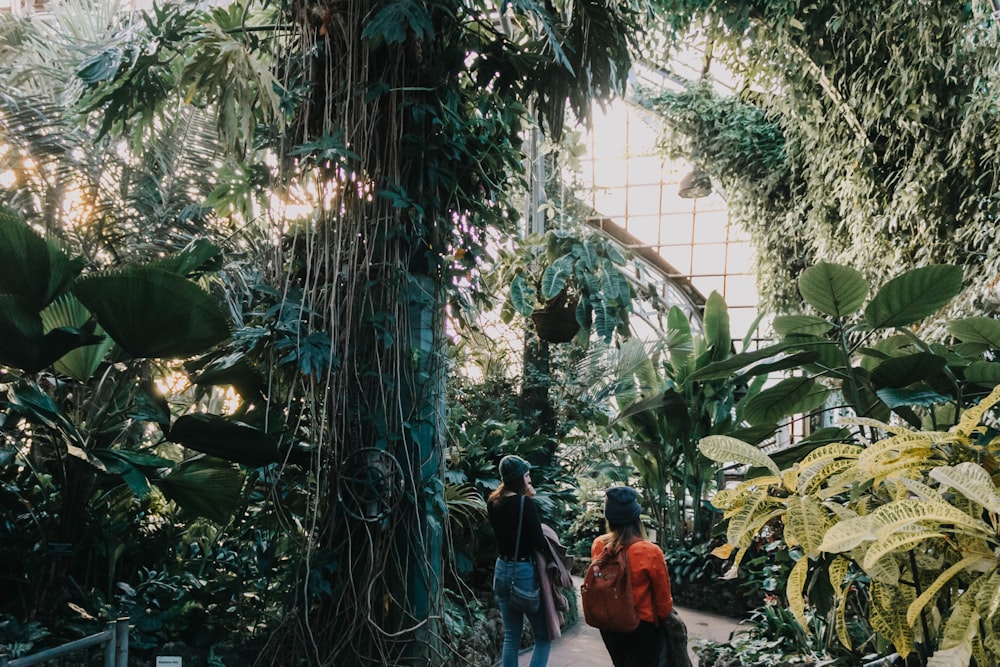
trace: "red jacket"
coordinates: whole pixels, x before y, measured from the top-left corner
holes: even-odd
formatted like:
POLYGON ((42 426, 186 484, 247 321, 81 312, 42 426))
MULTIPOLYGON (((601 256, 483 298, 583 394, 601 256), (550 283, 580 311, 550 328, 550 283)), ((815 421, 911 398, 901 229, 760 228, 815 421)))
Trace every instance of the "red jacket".
MULTIPOLYGON (((662 550, 656 545, 646 540, 640 540, 630 545, 627 552, 629 564, 629 570, 635 607, 640 620, 660 624, 670 616, 673 606, 669 577, 662 550)), ((592 543, 591 556, 592 560, 599 555, 608 541, 608 535, 601 535, 592 543)))

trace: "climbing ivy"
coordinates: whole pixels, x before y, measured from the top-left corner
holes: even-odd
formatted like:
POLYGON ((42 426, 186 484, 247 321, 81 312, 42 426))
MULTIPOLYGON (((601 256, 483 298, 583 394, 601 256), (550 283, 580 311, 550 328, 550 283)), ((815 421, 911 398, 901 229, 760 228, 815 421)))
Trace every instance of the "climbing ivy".
POLYGON ((994 197, 998 173, 995 89, 999 72, 994 61, 999 27, 987 3, 764 1, 750 4, 726 0, 715 3, 665 2, 658 5, 664 23, 672 28, 666 38, 667 49, 680 45, 682 36, 698 28, 714 46, 713 54, 744 82, 734 96, 720 96, 704 85, 658 96, 654 103, 670 126, 663 143, 669 153, 691 155, 719 181, 735 218, 748 226, 756 245, 764 303, 778 309, 794 301, 794 277, 814 259, 849 263, 878 283, 905 267, 935 262, 964 263, 968 281, 980 284, 955 309, 996 307, 989 297, 1000 260, 993 248, 998 207, 994 197))

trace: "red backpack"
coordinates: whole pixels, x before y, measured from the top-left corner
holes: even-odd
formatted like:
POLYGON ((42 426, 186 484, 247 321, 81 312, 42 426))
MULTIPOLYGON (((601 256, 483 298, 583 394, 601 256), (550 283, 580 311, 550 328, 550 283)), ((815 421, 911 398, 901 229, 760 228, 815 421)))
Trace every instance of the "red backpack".
POLYGON ((630 578, 627 551, 634 541, 612 550, 610 544, 606 545, 601 553, 591 562, 586 571, 581 589, 582 603, 585 621, 588 625, 603 630, 628 633, 637 629, 640 621, 635 607, 630 578))

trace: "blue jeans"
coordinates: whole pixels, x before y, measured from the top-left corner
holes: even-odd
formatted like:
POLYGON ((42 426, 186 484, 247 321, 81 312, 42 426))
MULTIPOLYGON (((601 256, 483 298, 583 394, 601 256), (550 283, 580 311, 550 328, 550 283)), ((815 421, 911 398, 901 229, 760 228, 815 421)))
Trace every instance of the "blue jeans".
POLYGON ((504 631, 502 654, 502 667, 517 667, 519 650, 524 619, 527 615, 534 634, 534 646, 529 667, 546 667, 551 646, 543 606, 533 613, 527 614, 509 609, 508 601, 511 576, 519 588, 533 590, 539 586, 533 562, 510 562, 498 559, 495 566, 494 583, 494 592, 501 614, 504 631))

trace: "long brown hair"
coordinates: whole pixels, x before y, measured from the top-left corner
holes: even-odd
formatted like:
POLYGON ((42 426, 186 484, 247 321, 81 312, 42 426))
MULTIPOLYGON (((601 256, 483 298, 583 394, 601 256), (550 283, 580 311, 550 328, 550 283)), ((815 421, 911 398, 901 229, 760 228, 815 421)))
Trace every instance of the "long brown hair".
POLYGON ((494 503, 502 497, 505 493, 509 491, 519 495, 526 495, 530 497, 535 495, 534 490, 529 491, 525 483, 523 475, 508 482, 503 482, 488 496, 487 503, 494 503))
POLYGON ((606 521, 608 532, 600 537, 607 543, 612 546, 612 549, 616 549, 622 544, 627 544, 639 540, 648 540, 646 532, 641 520, 637 518, 634 522, 619 524, 606 521))

